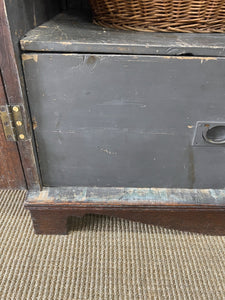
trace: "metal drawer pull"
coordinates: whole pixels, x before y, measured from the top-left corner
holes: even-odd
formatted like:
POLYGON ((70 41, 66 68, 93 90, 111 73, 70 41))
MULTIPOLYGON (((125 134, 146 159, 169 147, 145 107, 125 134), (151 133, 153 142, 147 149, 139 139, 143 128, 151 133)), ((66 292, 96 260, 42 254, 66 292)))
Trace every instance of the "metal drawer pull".
POLYGON ((224 126, 218 125, 220 126, 215 126, 208 129, 203 132, 203 136, 206 142, 217 145, 225 144, 225 126, 224 126))

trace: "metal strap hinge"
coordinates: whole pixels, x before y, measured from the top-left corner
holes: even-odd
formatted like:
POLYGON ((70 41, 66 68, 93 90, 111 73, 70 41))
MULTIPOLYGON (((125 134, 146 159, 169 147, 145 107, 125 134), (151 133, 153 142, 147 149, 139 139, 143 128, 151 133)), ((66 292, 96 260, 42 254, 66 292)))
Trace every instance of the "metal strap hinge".
POLYGON ((0 119, 1 119, 5 135, 7 141, 24 141, 28 139, 28 136, 26 128, 27 128, 27 124, 25 124, 25 121, 23 116, 24 114, 24 109, 22 105, 7 105, 3 106, 0 106, 0 119))

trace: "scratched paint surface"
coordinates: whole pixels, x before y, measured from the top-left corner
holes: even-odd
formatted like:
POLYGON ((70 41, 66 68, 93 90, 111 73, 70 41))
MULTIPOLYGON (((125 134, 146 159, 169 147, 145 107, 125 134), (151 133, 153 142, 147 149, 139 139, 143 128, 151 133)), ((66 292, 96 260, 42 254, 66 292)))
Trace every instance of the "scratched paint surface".
POLYGON ((197 34, 169 33, 150 33, 126 31, 110 29, 95 25, 84 15, 77 15, 77 9, 76 14, 64 13, 58 15, 53 19, 30 31, 21 41, 21 46, 23 50, 31 51, 54 52, 78 52, 97 53, 142 54, 167 55, 180 55, 191 54, 195 56, 224 56, 225 52, 225 36, 222 34, 197 34))
POLYGON ((201 149, 191 146, 197 121, 215 120, 224 122, 224 94, 225 58, 184 58, 136 55, 106 55, 38 53, 23 54, 23 62, 30 107, 35 130, 39 159, 44 186, 82 186, 129 187, 184 188, 208 188, 219 189, 224 188, 225 147, 205 147, 201 149))
POLYGON ((225 206, 225 190, 195 189, 177 189, 143 188, 109 188, 87 187, 62 187, 58 188, 44 188, 43 191, 29 192, 28 203, 46 204, 55 203, 63 204, 67 203, 71 204, 75 203, 80 204, 96 203, 105 204, 114 204, 132 205, 136 204, 141 205, 167 204, 167 205, 171 204, 190 205, 214 205, 225 206))

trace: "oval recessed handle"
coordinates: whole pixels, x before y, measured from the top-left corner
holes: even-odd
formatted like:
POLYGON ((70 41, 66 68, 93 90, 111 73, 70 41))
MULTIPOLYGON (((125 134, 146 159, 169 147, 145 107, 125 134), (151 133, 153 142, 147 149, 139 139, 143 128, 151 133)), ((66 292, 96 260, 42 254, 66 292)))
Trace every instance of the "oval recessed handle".
POLYGON ((207 142, 211 144, 220 145, 225 144, 225 126, 219 125, 215 125, 217 126, 210 127, 206 129, 203 133, 203 137, 205 140, 207 142))

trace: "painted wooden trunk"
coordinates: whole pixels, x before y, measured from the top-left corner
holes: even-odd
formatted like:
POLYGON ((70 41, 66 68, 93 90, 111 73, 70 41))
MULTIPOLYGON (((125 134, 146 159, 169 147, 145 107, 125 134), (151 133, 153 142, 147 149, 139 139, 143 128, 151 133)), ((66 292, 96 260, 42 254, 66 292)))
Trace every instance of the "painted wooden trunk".
MULTIPOLYGON (((33 127, 28 139, 13 145, 22 162, 25 180, 30 191, 25 205, 30 210, 36 233, 63 234, 67 232, 67 221, 69 216, 81 216, 91 213, 120 217, 136 221, 178 229, 214 234, 225 234, 225 185, 224 180, 225 158, 225 110, 224 106, 225 88, 225 34, 220 34, 140 33, 107 29, 91 24, 87 11, 84 16, 76 11, 63 13, 38 26, 59 11, 60 3, 56 1, 39 1, 7 3, 10 25, 9 26, 3 0, 0 0, 0 24, 4 30, 4 45, 1 68, 5 96, 10 105, 23 105, 26 115, 25 122, 29 130, 31 118, 33 127), (25 32, 34 27, 20 41, 22 56, 18 48, 18 41, 25 32), (28 99, 24 101, 26 90, 28 99), (22 57, 23 71, 20 63, 22 57)), ((75 1, 62 1, 65 8, 75 1)))
POLYGON ((221 58, 154 56, 67 54, 44 54, 30 53, 23 55, 23 59, 29 102, 35 129, 35 135, 43 184, 47 186, 95 186, 197 188, 224 188, 225 145, 210 147, 202 135, 203 146, 192 144, 198 120, 206 123, 225 121, 224 115, 225 75, 225 59, 221 58))
MULTIPOLYGON (((203 188, 220 189, 224 188, 225 150, 225 143, 210 143, 203 134, 212 127, 220 127, 224 141, 225 109, 224 103, 225 87, 225 59, 221 55, 222 49, 218 46, 212 45, 215 39, 205 38, 193 47, 192 36, 179 36, 186 42, 178 40, 179 35, 148 34, 131 33, 130 39, 116 39, 115 31, 102 29, 85 21, 83 27, 77 28, 71 16, 61 16, 54 22, 50 21, 31 32, 21 42, 23 49, 27 51, 22 57, 30 109, 34 125, 34 130, 42 179, 45 186, 79 186, 124 187, 189 188, 203 188), (168 53, 183 53, 193 52, 199 54, 194 56, 168 55, 168 53), (165 45, 167 43, 177 43, 174 49, 165 45), (99 54, 101 45, 106 54, 99 54), (89 45, 92 53, 86 53, 89 45), (209 51, 211 56, 204 56, 209 51), (56 30, 55 23, 59 24, 56 30)), ((122 37, 126 37, 125 33, 118 32, 122 37)))

